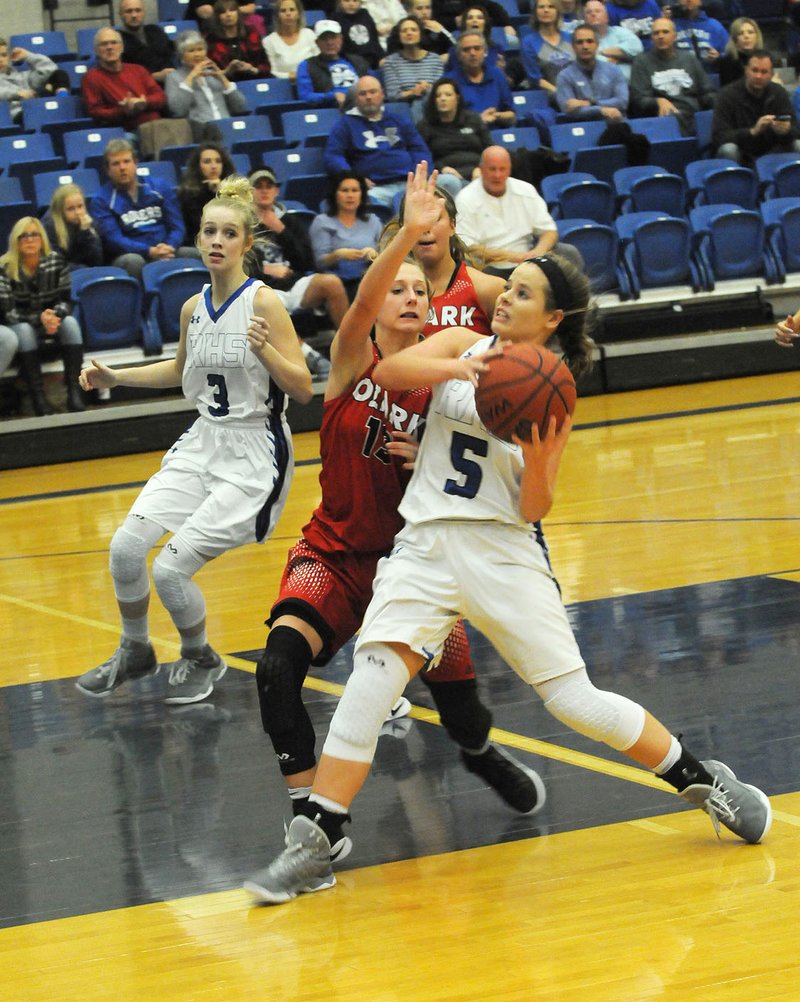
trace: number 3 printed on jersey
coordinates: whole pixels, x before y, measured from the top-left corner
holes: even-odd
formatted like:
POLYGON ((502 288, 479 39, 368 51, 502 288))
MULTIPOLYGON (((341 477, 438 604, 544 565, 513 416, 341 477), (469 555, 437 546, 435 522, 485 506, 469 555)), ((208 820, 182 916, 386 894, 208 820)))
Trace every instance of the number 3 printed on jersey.
POLYGON ((209 406, 208 411, 212 417, 224 417, 230 412, 228 393, 224 376, 220 374, 216 374, 212 373, 207 375, 207 383, 214 390, 213 397, 216 406, 209 406))

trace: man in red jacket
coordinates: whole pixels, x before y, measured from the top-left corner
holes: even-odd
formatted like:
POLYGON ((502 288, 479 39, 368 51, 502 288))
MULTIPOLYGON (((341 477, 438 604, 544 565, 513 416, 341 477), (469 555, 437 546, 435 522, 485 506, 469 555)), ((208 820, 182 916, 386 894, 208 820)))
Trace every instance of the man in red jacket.
POLYGON ((101 126, 121 126, 131 134, 143 123, 160 118, 166 103, 165 93, 149 72, 141 66, 122 62, 123 43, 120 34, 112 28, 101 28, 95 36, 94 46, 98 64, 88 70, 82 80, 82 96, 88 115, 101 126))

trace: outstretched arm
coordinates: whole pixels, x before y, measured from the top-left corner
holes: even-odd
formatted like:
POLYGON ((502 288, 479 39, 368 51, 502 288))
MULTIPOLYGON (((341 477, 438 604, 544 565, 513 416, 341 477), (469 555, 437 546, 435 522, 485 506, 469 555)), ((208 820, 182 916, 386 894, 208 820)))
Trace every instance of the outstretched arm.
POLYGON ((379 363, 374 374, 376 382, 388 390, 409 389, 441 383, 451 379, 467 380, 477 385, 479 374, 488 370, 487 361, 504 353, 501 344, 480 355, 467 358, 461 357, 466 350, 480 340, 481 336, 465 328, 451 328, 440 331, 421 342, 390 356, 379 363))

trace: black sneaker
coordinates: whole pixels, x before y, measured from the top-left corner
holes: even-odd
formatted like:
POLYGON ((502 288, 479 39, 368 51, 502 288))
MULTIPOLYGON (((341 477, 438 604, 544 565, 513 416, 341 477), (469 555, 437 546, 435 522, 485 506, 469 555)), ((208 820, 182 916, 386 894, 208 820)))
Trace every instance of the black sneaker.
POLYGON ((546 801, 546 790, 541 777, 534 771, 523 765, 504 750, 493 744, 481 754, 470 754, 462 749, 461 758, 467 770, 479 776, 501 797, 506 804, 521 814, 531 815, 539 811, 546 801))

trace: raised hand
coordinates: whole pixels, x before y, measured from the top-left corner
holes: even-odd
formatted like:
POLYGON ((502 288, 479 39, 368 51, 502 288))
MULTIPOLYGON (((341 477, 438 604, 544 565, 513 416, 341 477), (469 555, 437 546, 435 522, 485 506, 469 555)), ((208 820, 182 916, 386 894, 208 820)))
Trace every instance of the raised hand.
POLYGON ((418 164, 414 173, 409 173, 406 188, 403 226, 409 229, 425 233, 437 220, 442 210, 441 201, 435 197, 436 180, 438 179, 438 171, 434 170, 429 177, 427 162, 423 160, 418 164))

